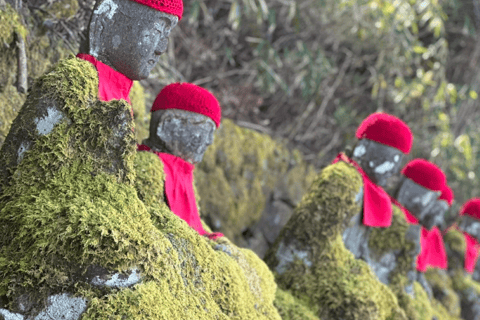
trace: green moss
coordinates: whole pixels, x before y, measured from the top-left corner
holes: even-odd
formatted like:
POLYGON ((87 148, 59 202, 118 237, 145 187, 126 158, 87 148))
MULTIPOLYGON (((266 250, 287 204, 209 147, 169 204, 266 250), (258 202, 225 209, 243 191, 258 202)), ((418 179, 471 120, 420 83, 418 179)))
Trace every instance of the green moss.
POLYGON ((73 17, 77 12, 79 8, 79 5, 77 0, 60 0, 62 1, 57 1, 55 2, 48 8, 49 12, 53 13, 57 19, 68 19, 73 17))
POLYGON ((444 236, 444 241, 446 246, 448 258, 449 269, 463 269, 464 265, 464 257, 466 249, 466 243, 463 234, 458 230, 452 227, 444 236))
POLYGON ((149 134, 149 130, 150 114, 146 112, 145 94, 144 90, 142 86, 139 81, 134 81, 130 94, 130 98, 132 107, 134 114, 136 139, 139 144, 144 139, 148 138, 149 134))
POLYGON ((138 196, 146 205, 151 206, 156 204, 165 202, 164 195, 164 180, 165 178, 163 168, 163 163, 156 154, 149 152, 138 152, 135 158, 135 166, 136 176, 135 185, 138 196))
POLYGON ((441 270, 435 269, 429 269, 425 274, 426 279, 431 286, 434 294, 437 305, 441 304, 443 309, 445 309, 449 315, 456 317, 460 317, 460 300, 458 294, 454 291, 452 280, 450 276, 445 272, 441 270))
POLYGON ((155 155, 148 153, 136 153, 129 105, 122 101, 101 102, 97 100, 97 83, 95 69, 87 62, 74 58, 62 61, 50 72, 39 79, 20 114, 19 121, 28 120, 31 110, 41 98, 54 99, 66 117, 47 135, 37 136, 34 144, 14 171, 9 185, 5 187, 0 208, 0 296, 7 296, 9 310, 16 311, 13 301, 25 292, 33 295, 37 312, 41 309, 47 295, 66 291, 88 298, 89 306, 84 319, 281 319, 273 304, 276 287, 273 276, 264 263, 251 251, 238 248, 224 239, 231 248, 232 254, 215 250, 216 243, 201 236, 170 211, 164 202, 158 201, 158 193, 162 188, 161 166, 155 155), (99 290, 86 283, 83 275, 91 264, 118 271, 138 267, 143 277, 142 283, 125 290, 99 290), (146 172, 160 174, 154 180, 146 172), (140 181, 135 184, 137 172, 140 181))
POLYGON ((355 198, 362 185, 361 175, 351 166, 342 162, 324 168, 316 178, 307 194, 305 195, 274 245, 267 254, 266 260, 270 267, 276 271, 277 282, 283 290, 287 290, 294 296, 306 302, 320 319, 407 319, 404 311, 399 307, 396 297, 390 289, 379 281, 365 262, 354 258, 353 254, 345 248, 341 237, 346 224, 361 209, 355 198), (285 247, 294 249, 298 254, 296 260, 279 269, 279 259, 285 247))
POLYGON ((299 201, 301 196, 311 182, 313 175, 313 168, 305 164, 297 152, 291 153, 282 143, 276 142, 269 136, 236 126, 231 120, 224 119, 215 136, 214 144, 208 148, 202 162, 197 165, 196 174, 196 183, 201 198, 200 206, 205 217, 215 225, 221 225, 219 231, 236 241, 240 240, 242 231, 257 222, 266 206, 266 195, 270 195, 273 189, 283 184, 287 192, 294 201, 299 201))
POLYGON ((16 11, 7 3, 5 7, 0 10, 0 42, 10 44, 14 39, 14 33, 17 32, 21 34, 25 38, 27 34, 27 29, 23 25, 20 17, 16 11))
POLYGON ((433 313, 433 309, 431 305, 431 302, 427 294, 421 285, 421 284, 415 281, 413 284, 413 288, 414 294, 411 296, 403 291, 405 290, 395 291, 400 305, 404 310, 409 320, 415 320, 432 319, 433 313))
MULTIPOLYGON (((3 59, 0 59, 0 101, 2 101, 2 105, 0 105, 0 148, 3 143, 9 131, 10 126, 20 109, 26 98, 26 94, 20 94, 14 86, 14 84, 17 80, 17 47, 15 41, 15 31, 26 39, 27 29, 21 24, 21 19, 17 12, 7 4, 5 8, 0 10, 0 44, 0 55, 3 59)), ((28 31, 29 36, 26 42, 27 68, 29 78, 34 79, 44 74, 45 71, 60 59, 67 55, 67 51, 64 45, 61 41, 53 43, 51 39, 41 29, 33 29, 28 31)))
POLYGON ((307 306, 286 291, 278 289, 276 293, 276 297, 274 303, 280 314, 283 320, 320 320, 307 306))

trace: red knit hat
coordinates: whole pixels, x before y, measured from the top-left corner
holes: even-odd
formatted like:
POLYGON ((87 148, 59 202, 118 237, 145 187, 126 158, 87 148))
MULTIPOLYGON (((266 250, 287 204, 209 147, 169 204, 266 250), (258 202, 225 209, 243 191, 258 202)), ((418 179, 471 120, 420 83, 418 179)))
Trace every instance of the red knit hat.
POLYGON ((182 19, 183 11, 183 1, 181 0, 130 0, 141 4, 144 5, 148 6, 159 11, 177 16, 180 20, 182 19))
POLYGON ((463 206, 460 212, 460 215, 467 215, 473 218, 480 220, 480 198, 473 198, 466 202, 463 206))
POLYGON ((369 116, 361 123, 356 132, 356 136, 359 140, 364 138, 378 142, 385 145, 393 147, 402 151, 403 153, 408 154, 411 150, 413 139, 413 135, 409 127, 403 121, 392 115, 384 113, 374 113, 369 116))
POLYGON ((416 183, 430 190, 435 191, 441 191, 446 184, 446 177, 442 170, 437 166, 435 164, 423 159, 414 159, 408 163, 402 170, 402 174, 406 177, 412 180, 416 183))
POLYGON ((441 195, 438 198, 438 200, 443 200, 447 202, 449 206, 451 206, 453 202, 454 198, 454 194, 452 189, 447 185, 445 184, 441 191, 441 195))
POLYGON ((219 103, 215 96, 206 89, 190 83, 173 83, 163 88, 156 98, 152 106, 151 111, 152 112, 159 110, 172 109, 177 109, 189 111, 205 115, 211 118, 215 123, 218 129, 221 118, 221 111, 219 103))

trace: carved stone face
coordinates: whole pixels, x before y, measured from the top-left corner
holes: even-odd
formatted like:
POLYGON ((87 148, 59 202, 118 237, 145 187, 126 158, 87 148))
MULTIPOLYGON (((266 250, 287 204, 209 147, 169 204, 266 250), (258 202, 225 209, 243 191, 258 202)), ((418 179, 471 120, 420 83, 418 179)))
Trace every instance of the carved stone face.
POLYGON ((432 191, 421 186, 416 183, 409 178, 403 177, 403 179, 398 190, 396 198, 399 202, 402 205, 416 217, 421 225, 428 229, 432 228, 434 226, 442 223, 444 214, 448 208, 448 204, 443 205, 441 201, 437 201, 440 192, 432 191))
POLYGON ((358 163, 373 182, 380 186, 385 187, 389 178, 400 171, 401 164, 404 154, 399 150, 395 148, 378 143, 368 139, 360 139, 357 143, 353 151, 352 159, 358 163))
POLYGON ((474 237, 479 241, 480 241, 480 221, 469 216, 465 215, 463 215, 462 217, 461 215, 458 225, 461 230, 468 233, 469 234, 474 237))
POLYGON ((214 134, 216 127, 212 119, 204 115, 182 110, 172 109, 155 111, 152 115, 150 130, 150 136, 145 142, 149 147, 156 151, 167 152, 183 159, 193 164, 201 162, 207 147, 213 143, 214 134))
POLYGON ((90 25, 90 54, 94 56, 100 61, 108 65, 133 80, 145 79, 158 62, 159 56, 167 50, 169 34, 176 25, 179 17, 161 12, 149 7, 130 0, 104 0, 94 11, 90 25))
POLYGON ((421 212, 419 220, 422 225, 429 230, 436 226, 441 228, 442 230, 446 228, 445 213, 448 211, 449 207, 447 202, 443 200, 435 200, 422 212, 421 212))

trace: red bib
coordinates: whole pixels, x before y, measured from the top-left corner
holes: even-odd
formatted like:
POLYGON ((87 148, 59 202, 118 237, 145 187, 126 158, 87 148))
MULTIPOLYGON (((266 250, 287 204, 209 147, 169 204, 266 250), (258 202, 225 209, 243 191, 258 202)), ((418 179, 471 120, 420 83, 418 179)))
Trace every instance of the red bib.
MULTIPOLYGON (((220 233, 207 233, 202 226, 197 207, 193 186, 193 175, 194 165, 180 158, 170 154, 151 151, 160 158, 164 165, 165 181, 165 192, 168 204, 172 212, 186 222, 201 235, 205 235, 211 239, 215 239, 224 235, 220 233)), ((149 147, 145 145, 139 145, 137 151, 150 151, 149 147)))
POLYGON ((480 244, 476 238, 465 232, 463 232, 466 244, 465 260, 464 265, 464 270, 470 274, 474 272, 478 257, 479 257, 480 251, 480 244))
POLYGON ((107 102, 111 100, 117 100, 124 99, 130 104, 129 94, 133 84, 133 81, 121 73, 115 70, 109 66, 99 61, 94 57, 88 54, 79 53, 76 57, 88 61, 94 65, 98 73, 99 83, 98 94, 99 92, 99 99, 107 102))
POLYGON ((344 153, 340 153, 333 161, 332 164, 336 163, 339 161, 343 161, 354 166, 362 176, 363 180, 363 224, 372 227, 388 227, 391 225, 392 215, 392 208, 389 195, 379 186, 373 183, 360 166, 353 160, 347 157, 344 153))
MULTIPOLYGON (((420 242, 421 249, 420 253, 417 257, 417 271, 424 272, 426 271, 428 266, 436 268, 445 269, 448 267, 448 260, 442 234, 436 226, 429 231, 425 227, 421 227, 420 242)), ((401 209, 406 219, 407 223, 415 225, 419 224, 419 220, 396 200, 392 196, 391 201, 401 209)))
POLYGON ((421 246, 421 251, 417 259, 417 270, 424 273, 427 269, 427 267, 430 267, 442 269, 446 269, 448 266, 448 260, 446 252, 445 246, 442 235, 440 231, 437 227, 432 228, 430 231, 423 227, 422 227, 420 240, 421 246))

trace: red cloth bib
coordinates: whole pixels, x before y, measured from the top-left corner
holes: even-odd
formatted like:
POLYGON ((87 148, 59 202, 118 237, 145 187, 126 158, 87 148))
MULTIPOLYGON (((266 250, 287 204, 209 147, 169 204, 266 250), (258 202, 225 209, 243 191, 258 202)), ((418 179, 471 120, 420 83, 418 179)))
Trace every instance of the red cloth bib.
POLYGON ((464 265, 464 270, 470 274, 474 272, 477 261, 479 257, 480 251, 480 244, 476 238, 465 232, 463 232, 466 244, 465 260, 464 265))
POLYGON ((354 166, 362 176, 363 180, 363 224, 372 227, 388 227, 391 225, 392 215, 392 208, 389 195, 379 186, 373 183, 360 166, 353 160, 347 157, 344 153, 340 153, 333 161, 332 164, 333 164, 339 161, 343 161, 354 166))
MULTIPOLYGON (((196 203, 193 185, 193 175, 194 165, 174 155, 152 151, 160 158, 164 165, 165 179, 165 192, 168 204, 173 213, 188 223, 188 225, 198 232, 201 235, 205 235, 211 239, 215 239, 224 235, 220 233, 207 233, 202 226, 196 203)), ((150 151, 149 147, 145 145, 139 145, 137 151, 150 151)))
POLYGON ((115 99, 116 100, 124 99, 130 104, 130 100, 129 96, 133 83, 133 81, 121 73, 115 70, 109 66, 99 61, 94 57, 88 54, 79 53, 76 57, 88 61, 94 65, 98 73, 99 83, 98 94, 99 92, 99 99, 107 102, 115 99))
POLYGON ((417 259, 417 270, 421 272, 425 272, 428 267, 443 269, 445 270, 448 266, 448 260, 446 252, 445 246, 442 235, 440 231, 437 227, 432 228, 430 231, 423 227, 422 226, 421 232, 421 236, 420 240, 421 246, 421 251, 417 259))
MULTIPOLYGON (((425 227, 421 227, 420 242, 421 249, 420 253, 417 257, 417 271, 425 272, 429 266, 436 268, 445 269, 448 267, 448 259, 442 234, 436 226, 429 231, 425 227)), ((418 219, 399 203, 393 196, 390 200, 402 210, 406 219, 408 224, 418 225, 419 223, 418 219)))

